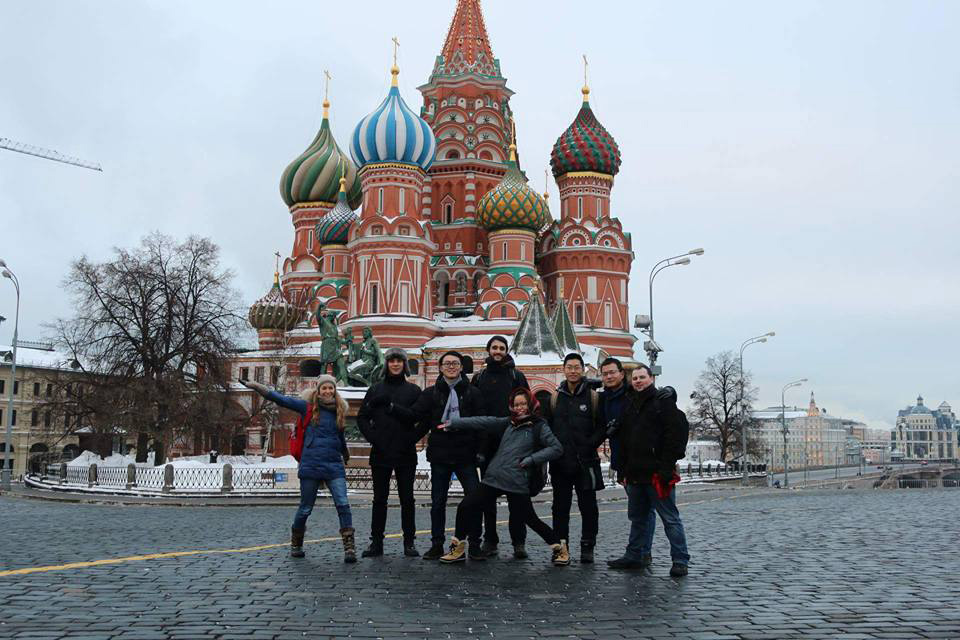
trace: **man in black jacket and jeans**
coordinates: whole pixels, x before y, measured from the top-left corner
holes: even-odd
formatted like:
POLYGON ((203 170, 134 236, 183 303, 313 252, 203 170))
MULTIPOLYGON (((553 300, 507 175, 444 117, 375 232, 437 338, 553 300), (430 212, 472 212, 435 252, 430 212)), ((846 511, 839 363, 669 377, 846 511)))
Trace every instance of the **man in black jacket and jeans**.
MULTIPOLYGON (((508 342, 504 336, 494 335, 487 343, 486 348, 488 355, 485 361, 485 368, 473 376, 470 384, 479 390, 484 406, 483 416, 506 417, 510 416, 509 397, 514 389, 521 388, 529 390, 529 385, 523 373, 516 368, 513 358, 508 353, 508 342)), ((484 531, 482 551, 485 555, 496 555, 499 542, 497 530, 497 506, 495 500, 484 511, 484 531)), ((481 477, 485 474, 487 466, 500 445, 498 438, 488 435, 484 439, 478 462, 480 467, 481 477)), ((526 527, 515 527, 510 530, 520 532, 520 539, 512 539, 515 559, 526 559, 525 545, 526 527)))
POLYGON ((597 448, 606 437, 604 426, 598 422, 598 398, 596 392, 589 388, 584 377, 584 361, 578 353, 570 353, 564 358, 563 371, 567 380, 560 385, 551 400, 547 414, 548 423, 564 449, 562 457, 550 462, 550 473, 554 499, 552 508, 553 528, 562 541, 569 541, 569 523, 573 492, 577 494, 577 501, 581 516, 581 563, 592 563, 599 522, 596 491, 604 487, 597 448))
POLYGON ((677 460, 683 457, 688 437, 688 425, 684 414, 676 407, 676 393, 662 394, 654 385, 654 379, 649 368, 641 364, 632 373, 632 385, 635 391, 621 417, 617 433, 620 443, 620 472, 628 497, 628 516, 631 526, 628 544, 624 556, 608 562, 609 567, 617 569, 640 569, 648 565, 653 536, 654 522, 651 509, 660 515, 671 549, 672 567, 669 574, 674 577, 686 576, 690 557, 686 543, 685 534, 675 500, 675 489, 671 487, 666 498, 659 497, 654 481, 659 480, 664 484, 669 482, 675 471, 677 460))
POLYGON ((405 380, 408 373, 406 352, 399 348, 390 348, 385 352, 386 368, 384 380, 368 389, 357 415, 357 424, 363 436, 372 446, 369 460, 373 482, 373 497, 370 546, 363 552, 362 557, 382 557, 387 510, 387 502, 391 476, 395 473, 401 509, 401 522, 403 534, 404 555, 414 557, 419 555, 414 545, 415 533, 415 503, 413 489, 417 461, 415 419, 413 408, 421 393, 420 387, 405 380))
MULTIPOLYGON (((437 560, 445 553, 444 548, 447 500, 451 477, 455 473, 466 494, 475 491, 479 484, 476 460, 482 438, 477 431, 456 431, 440 430, 436 428, 455 419, 485 415, 480 392, 469 384, 462 372, 462 356, 454 351, 448 351, 439 358, 440 374, 435 384, 422 392, 414 408, 418 423, 417 433, 418 439, 429 432, 426 455, 431 467, 431 547, 424 555, 424 560, 437 560)), ((469 552, 471 559, 478 560, 484 559, 476 533, 471 533, 469 552)))

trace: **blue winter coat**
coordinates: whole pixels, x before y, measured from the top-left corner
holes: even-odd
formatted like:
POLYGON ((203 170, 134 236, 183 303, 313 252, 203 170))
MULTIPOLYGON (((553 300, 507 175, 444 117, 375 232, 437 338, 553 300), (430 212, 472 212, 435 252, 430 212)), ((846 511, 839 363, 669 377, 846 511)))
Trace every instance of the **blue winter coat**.
MULTIPOLYGON (((298 478, 303 479, 326 480, 345 477, 343 456, 347 449, 344 433, 337 428, 335 411, 321 408, 313 414, 311 423, 307 425, 301 457, 298 470, 298 478)), ((299 397, 283 395, 272 390, 266 397, 280 406, 296 412, 303 416, 307 414, 308 403, 299 397)))

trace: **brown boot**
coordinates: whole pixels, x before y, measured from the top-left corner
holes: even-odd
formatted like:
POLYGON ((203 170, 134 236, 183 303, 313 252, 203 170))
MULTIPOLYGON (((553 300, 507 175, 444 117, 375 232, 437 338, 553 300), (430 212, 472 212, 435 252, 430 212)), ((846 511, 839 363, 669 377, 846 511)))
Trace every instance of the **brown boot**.
POLYGON ((344 551, 344 563, 354 563, 357 561, 355 544, 355 531, 353 527, 340 529, 344 551))
POLYGON ((551 560, 554 566, 568 566, 570 563, 570 558, 566 540, 561 540, 559 544, 552 545, 552 556, 551 560))
POLYGON ((290 556, 296 558, 302 558, 306 555, 303 550, 303 544, 305 532, 305 529, 301 529, 291 528, 291 545, 290 556))

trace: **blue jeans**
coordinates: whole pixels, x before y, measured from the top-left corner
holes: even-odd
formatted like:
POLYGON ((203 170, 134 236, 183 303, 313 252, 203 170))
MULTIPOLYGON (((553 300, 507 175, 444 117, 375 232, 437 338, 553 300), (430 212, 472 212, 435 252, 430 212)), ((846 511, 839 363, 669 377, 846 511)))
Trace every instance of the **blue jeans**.
POLYGON ((676 491, 674 487, 667 499, 661 500, 657 495, 653 486, 648 484, 628 484, 626 486, 628 498, 628 518, 632 522, 625 557, 638 561, 644 556, 651 553, 656 524, 655 512, 659 514, 664 526, 665 533, 670 543, 672 562, 687 565, 690 558, 688 551, 683 527, 675 500, 676 491))
MULTIPOLYGON (((447 501, 452 474, 455 473, 460 482, 465 494, 473 492, 479 485, 477 468, 473 465, 452 465, 440 463, 431 463, 431 541, 435 544, 443 544, 446 538, 445 530, 447 501)), ((476 537, 472 533, 471 538, 476 537)))
POLYGON ((306 521, 311 514, 321 485, 325 483, 332 496, 338 515, 341 529, 352 528, 352 516, 347 497, 346 479, 342 477, 324 481, 306 478, 300 479, 300 504, 296 512, 293 524, 294 529, 305 529, 306 521))

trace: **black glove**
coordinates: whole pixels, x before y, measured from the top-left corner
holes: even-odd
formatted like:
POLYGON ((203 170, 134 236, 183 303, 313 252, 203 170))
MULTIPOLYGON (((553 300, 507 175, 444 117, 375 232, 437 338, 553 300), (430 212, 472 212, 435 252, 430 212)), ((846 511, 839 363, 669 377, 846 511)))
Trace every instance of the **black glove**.
POLYGON ((616 419, 611 419, 606 425, 606 436, 611 437, 615 435, 619 431, 620 425, 619 421, 616 419))
POLYGON ((661 480, 665 482, 669 482, 675 472, 676 468, 676 464, 669 464, 664 463, 658 470, 661 480))

